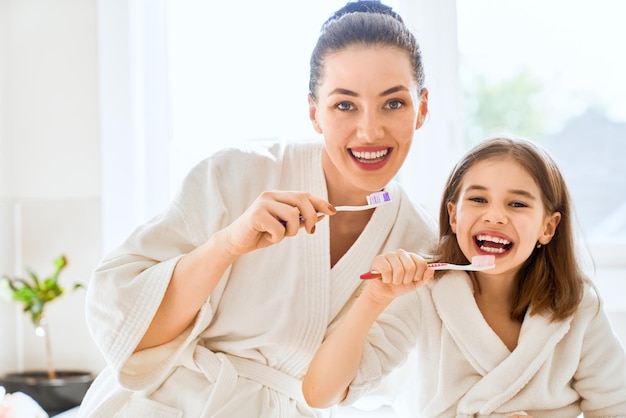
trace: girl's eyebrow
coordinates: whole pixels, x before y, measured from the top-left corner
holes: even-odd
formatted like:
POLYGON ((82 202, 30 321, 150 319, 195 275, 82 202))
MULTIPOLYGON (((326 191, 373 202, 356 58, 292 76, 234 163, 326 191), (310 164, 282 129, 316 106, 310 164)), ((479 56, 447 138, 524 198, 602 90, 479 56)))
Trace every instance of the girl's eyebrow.
MULTIPOLYGON (((532 194, 526 190, 522 189, 510 189, 509 188, 508 193, 521 196, 534 201, 536 200, 536 197, 532 194)), ((481 185, 468 185, 465 191, 487 191, 487 188, 481 185)))
MULTIPOLYGON (((346 95, 358 98, 359 94, 355 92, 348 89, 340 88, 336 88, 329 92, 328 97, 335 94, 346 95)), ((408 91, 408 88, 402 85, 397 85, 386 90, 380 93, 379 97, 383 97, 400 91, 408 91)))

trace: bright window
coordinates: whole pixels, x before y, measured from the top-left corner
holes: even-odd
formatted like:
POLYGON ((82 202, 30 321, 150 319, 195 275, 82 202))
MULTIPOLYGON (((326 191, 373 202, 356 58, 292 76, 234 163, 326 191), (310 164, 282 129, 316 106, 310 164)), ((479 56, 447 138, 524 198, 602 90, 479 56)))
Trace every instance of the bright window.
POLYGON ((559 165, 568 184, 579 220, 581 231, 595 261, 595 266, 588 265, 611 309, 625 311, 626 303, 616 296, 626 291, 626 286, 623 282, 626 266, 623 255, 626 250, 626 108, 626 56, 621 52, 626 34, 623 18, 626 14, 626 3, 619 0, 600 0, 593 3, 581 0, 517 1, 464 0, 457 2, 458 34, 467 144, 497 131, 510 131, 537 141, 549 150, 559 165))

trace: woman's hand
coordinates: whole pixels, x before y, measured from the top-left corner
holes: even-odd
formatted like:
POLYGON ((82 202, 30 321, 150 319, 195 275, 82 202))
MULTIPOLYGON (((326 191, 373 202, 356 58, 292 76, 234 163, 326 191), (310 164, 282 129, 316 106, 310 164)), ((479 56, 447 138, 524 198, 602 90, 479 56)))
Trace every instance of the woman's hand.
POLYGON ((246 211, 229 226, 223 230, 227 249, 235 257, 251 251, 278 243, 285 237, 295 236, 300 228, 304 227, 307 232, 312 234, 315 230, 315 224, 325 215, 333 215, 337 211, 327 201, 316 197, 304 192, 280 191, 266 191, 261 194, 246 211))
POLYGON ((364 291, 370 297, 384 302, 388 302, 393 299, 431 281, 434 276, 434 271, 427 268, 427 263, 424 258, 414 253, 400 249, 393 252, 387 253, 376 257, 370 270, 378 272, 383 276, 379 279, 370 280, 364 291))
POLYGON ((515 414, 508 417, 509 418, 533 418, 532 416, 523 414, 515 414))

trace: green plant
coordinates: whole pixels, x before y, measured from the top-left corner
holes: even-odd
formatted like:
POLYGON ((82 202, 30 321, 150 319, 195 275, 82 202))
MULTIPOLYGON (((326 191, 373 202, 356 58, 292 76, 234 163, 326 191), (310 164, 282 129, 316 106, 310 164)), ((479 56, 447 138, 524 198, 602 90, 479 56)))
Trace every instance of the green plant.
MULTIPOLYGON (((36 328, 37 335, 43 336, 45 340, 49 379, 54 379, 56 374, 52 359, 52 353, 49 334, 44 316, 46 304, 58 298, 67 292, 59 283, 59 276, 61 272, 67 265, 67 259, 63 254, 53 261, 54 269, 53 273, 46 278, 42 278, 32 271, 27 269, 30 279, 11 277, 4 274, 0 280, 0 291, 5 298, 21 304, 25 313, 29 313, 33 324, 36 328)), ((83 287, 79 282, 73 285, 72 290, 83 287)))

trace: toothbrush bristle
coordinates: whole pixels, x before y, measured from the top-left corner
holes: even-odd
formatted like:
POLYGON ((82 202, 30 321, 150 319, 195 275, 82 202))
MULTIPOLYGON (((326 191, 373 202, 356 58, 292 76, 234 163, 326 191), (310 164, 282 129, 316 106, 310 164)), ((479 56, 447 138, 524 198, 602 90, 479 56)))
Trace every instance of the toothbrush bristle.
POLYGON ((366 197, 368 205, 378 204, 388 202, 392 201, 388 191, 382 191, 380 192, 372 193, 366 197))
POLYGON ((479 256, 473 256, 472 259, 472 265, 473 265, 477 267, 486 267, 490 266, 495 265, 495 256, 493 255, 481 255, 479 256))

